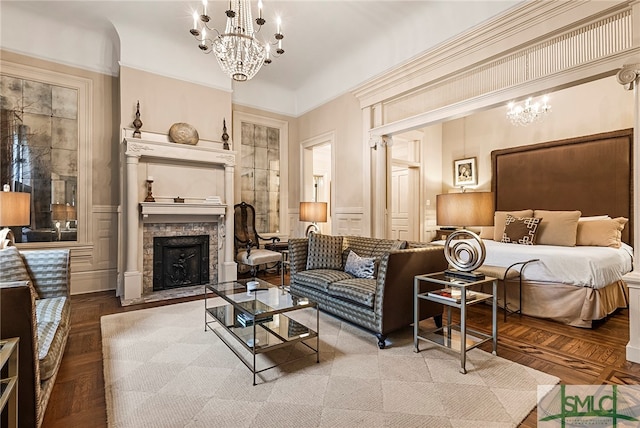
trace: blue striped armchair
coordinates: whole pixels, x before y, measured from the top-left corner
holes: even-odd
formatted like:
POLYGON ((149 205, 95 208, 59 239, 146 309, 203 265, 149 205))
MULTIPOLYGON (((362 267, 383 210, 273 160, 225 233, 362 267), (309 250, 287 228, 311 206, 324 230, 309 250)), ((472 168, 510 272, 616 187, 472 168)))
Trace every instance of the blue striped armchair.
POLYGON ((19 404, 18 417, 20 427, 40 427, 64 352, 70 328, 70 307, 69 296, 70 274, 70 255, 67 249, 18 251, 16 247, 8 247, 0 251, 0 339, 19 337, 18 400, 19 404))

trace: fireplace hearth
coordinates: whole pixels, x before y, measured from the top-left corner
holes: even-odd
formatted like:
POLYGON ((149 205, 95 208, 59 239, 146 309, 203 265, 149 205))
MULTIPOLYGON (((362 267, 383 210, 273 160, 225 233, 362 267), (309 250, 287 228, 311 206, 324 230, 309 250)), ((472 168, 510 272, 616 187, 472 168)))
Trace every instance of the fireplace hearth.
POLYGON ((209 282, 209 235, 197 235, 195 236, 185 236, 153 237, 153 292, 167 289, 205 284, 209 282))

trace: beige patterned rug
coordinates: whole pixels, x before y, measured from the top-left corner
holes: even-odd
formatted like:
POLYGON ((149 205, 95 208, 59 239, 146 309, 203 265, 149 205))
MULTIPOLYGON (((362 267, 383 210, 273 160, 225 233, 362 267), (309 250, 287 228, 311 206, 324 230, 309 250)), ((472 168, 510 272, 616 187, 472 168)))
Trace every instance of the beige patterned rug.
MULTIPOLYGON (((373 335, 324 313, 320 313, 320 364, 312 356, 263 372, 257 380, 258 385, 252 387, 252 374, 213 332, 204 330, 204 304, 202 300, 106 316, 101 319, 107 411, 109 427, 390 427, 513 427, 518 425, 536 405, 537 385, 554 385, 560 379, 475 349, 468 354, 466 376, 459 373, 458 354, 424 344, 420 353, 413 353, 411 328, 393 335, 387 349, 379 350, 373 335)), ((269 359, 278 360, 304 353, 304 346, 298 345, 261 356, 263 365, 269 359)), ((297 313, 299 318, 315 317, 312 309, 305 313, 297 313)))

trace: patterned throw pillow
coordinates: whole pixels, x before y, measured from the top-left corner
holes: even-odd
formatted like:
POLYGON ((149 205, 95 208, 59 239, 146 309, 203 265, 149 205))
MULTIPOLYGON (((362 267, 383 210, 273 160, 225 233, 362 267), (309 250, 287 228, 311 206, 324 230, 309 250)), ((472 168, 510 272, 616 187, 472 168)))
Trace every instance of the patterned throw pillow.
POLYGON ((358 278, 373 279, 375 270, 375 258, 360 257, 354 252, 350 250, 345 266, 345 272, 349 273, 353 275, 358 278))
POLYGON ((342 270, 342 254, 343 236, 335 236, 312 233, 309 238, 307 263, 306 270, 317 269, 327 269, 342 270))
POLYGON ((517 218, 507 213, 505 224, 505 226, 501 242, 528 245, 535 245, 536 232, 539 224, 542 218, 532 218, 528 217, 522 218, 517 218))
POLYGON ((16 246, 11 246, 0 250, 0 282, 23 281, 29 281, 32 289, 35 294, 36 298, 39 297, 37 292, 34 287, 23 259, 16 246))

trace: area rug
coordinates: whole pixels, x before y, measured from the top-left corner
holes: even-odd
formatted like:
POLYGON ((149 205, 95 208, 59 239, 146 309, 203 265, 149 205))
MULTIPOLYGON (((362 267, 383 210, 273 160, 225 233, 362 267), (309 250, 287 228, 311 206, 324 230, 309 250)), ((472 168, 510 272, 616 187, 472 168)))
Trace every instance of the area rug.
MULTIPOLYGON (((251 373, 215 334, 204 329, 204 301, 190 302, 106 316, 101 318, 107 415, 109 427, 390 427, 511 427, 518 425, 536 405, 538 385, 555 385, 560 379, 476 349, 467 354, 467 375, 459 373, 459 356, 454 352, 423 344, 420 353, 413 352, 411 327, 392 335, 387 349, 379 350, 374 335, 324 313, 320 314, 320 363, 313 355, 263 372, 253 387, 251 373)), ((259 356, 264 364, 303 355, 307 348, 299 344, 259 356)), ((294 313, 303 321, 316 317, 312 308, 294 313)))

